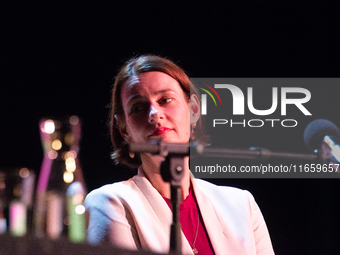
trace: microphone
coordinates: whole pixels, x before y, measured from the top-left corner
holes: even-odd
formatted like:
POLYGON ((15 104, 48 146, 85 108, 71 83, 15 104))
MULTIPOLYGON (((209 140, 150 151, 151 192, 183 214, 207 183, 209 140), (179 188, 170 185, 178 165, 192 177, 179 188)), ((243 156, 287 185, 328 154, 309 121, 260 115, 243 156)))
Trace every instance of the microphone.
POLYGON ((335 124, 328 120, 324 119, 317 119, 308 124, 304 132, 304 141, 308 148, 314 151, 322 151, 323 153, 331 155, 336 162, 340 162, 340 130, 335 124))
MULTIPOLYGON (((177 143, 157 142, 152 144, 139 143, 125 144, 123 149, 129 152, 150 153, 155 155, 159 155, 164 157, 171 156, 181 157, 188 156, 194 158, 199 156, 211 158, 232 158, 236 159, 259 160, 264 160, 273 158, 306 160, 320 160, 320 155, 315 153, 311 154, 301 153, 279 152, 275 152, 268 149, 257 147, 252 147, 248 149, 215 148, 209 146, 205 146, 196 142, 190 144, 186 143, 177 143)), ((329 155, 321 155, 323 160, 331 160, 332 157, 329 155)))

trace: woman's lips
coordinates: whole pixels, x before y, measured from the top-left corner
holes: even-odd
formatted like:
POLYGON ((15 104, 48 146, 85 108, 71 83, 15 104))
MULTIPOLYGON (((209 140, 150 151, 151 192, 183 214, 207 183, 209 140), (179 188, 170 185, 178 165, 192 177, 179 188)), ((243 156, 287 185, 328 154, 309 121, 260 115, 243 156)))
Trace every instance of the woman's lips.
POLYGON ((151 135, 149 135, 150 137, 155 136, 159 136, 171 131, 172 131, 172 129, 164 127, 160 127, 162 128, 158 128, 154 129, 151 135))

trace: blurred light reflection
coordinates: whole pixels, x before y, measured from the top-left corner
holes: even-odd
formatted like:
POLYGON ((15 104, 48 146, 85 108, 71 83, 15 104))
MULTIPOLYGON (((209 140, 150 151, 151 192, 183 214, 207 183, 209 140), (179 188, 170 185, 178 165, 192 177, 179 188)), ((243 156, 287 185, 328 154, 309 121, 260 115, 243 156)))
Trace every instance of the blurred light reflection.
POLYGON ((65 183, 70 183, 74 180, 74 176, 72 172, 64 172, 63 177, 65 183))
POLYGON ((52 134, 55 130, 55 124, 53 120, 46 120, 44 124, 44 129, 43 131, 48 134, 52 134))
POLYGON ((57 151, 61 149, 62 148, 62 144, 60 140, 58 139, 57 139, 53 141, 52 144, 52 148, 57 151))

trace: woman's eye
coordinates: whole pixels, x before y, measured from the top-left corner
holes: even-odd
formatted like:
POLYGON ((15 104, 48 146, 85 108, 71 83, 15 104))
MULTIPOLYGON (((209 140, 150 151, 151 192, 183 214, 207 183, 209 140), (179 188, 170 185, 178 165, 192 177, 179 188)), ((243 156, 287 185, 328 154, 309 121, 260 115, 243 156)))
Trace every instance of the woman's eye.
POLYGON ((162 104, 166 104, 171 102, 172 100, 172 98, 164 98, 160 100, 161 105, 162 104))
POLYGON ((135 105, 131 108, 130 112, 133 113, 137 113, 142 111, 143 110, 143 106, 138 104, 136 105, 135 105))
POLYGON ((138 111, 139 108, 137 107, 132 107, 131 109, 131 113, 138 111))

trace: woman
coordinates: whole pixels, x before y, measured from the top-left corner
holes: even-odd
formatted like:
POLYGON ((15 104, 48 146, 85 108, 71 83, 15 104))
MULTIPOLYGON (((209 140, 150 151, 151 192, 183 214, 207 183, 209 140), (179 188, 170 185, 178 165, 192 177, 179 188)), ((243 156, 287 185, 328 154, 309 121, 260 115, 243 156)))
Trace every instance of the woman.
MULTIPOLYGON (((162 253, 169 252, 170 227, 172 220, 169 183, 164 182, 160 173, 161 156, 144 153, 140 155, 129 153, 122 149, 124 143, 149 143, 154 140, 175 143, 187 143, 192 138, 204 142, 200 113, 199 94, 183 70, 169 60, 153 55, 145 55, 128 60, 120 70, 115 80, 112 97, 112 108, 110 125, 112 142, 115 149, 115 159, 119 163, 138 168, 138 174, 129 180, 104 186, 91 192, 87 197, 85 203, 90 216, 89 220, 88 235, 89 242, 94 244, 108 242, 125 249, 146 250, 162 253)), ((267 228, 258 206, 249 192, 229 187, 219 187, 204 181, 191 178, 188 157, 185 157, 184 177, 181 183, 182 193, 182 202, 180 208, 180 216, 182 227, 182 250, 184 254, 274 254, 267 228)))

